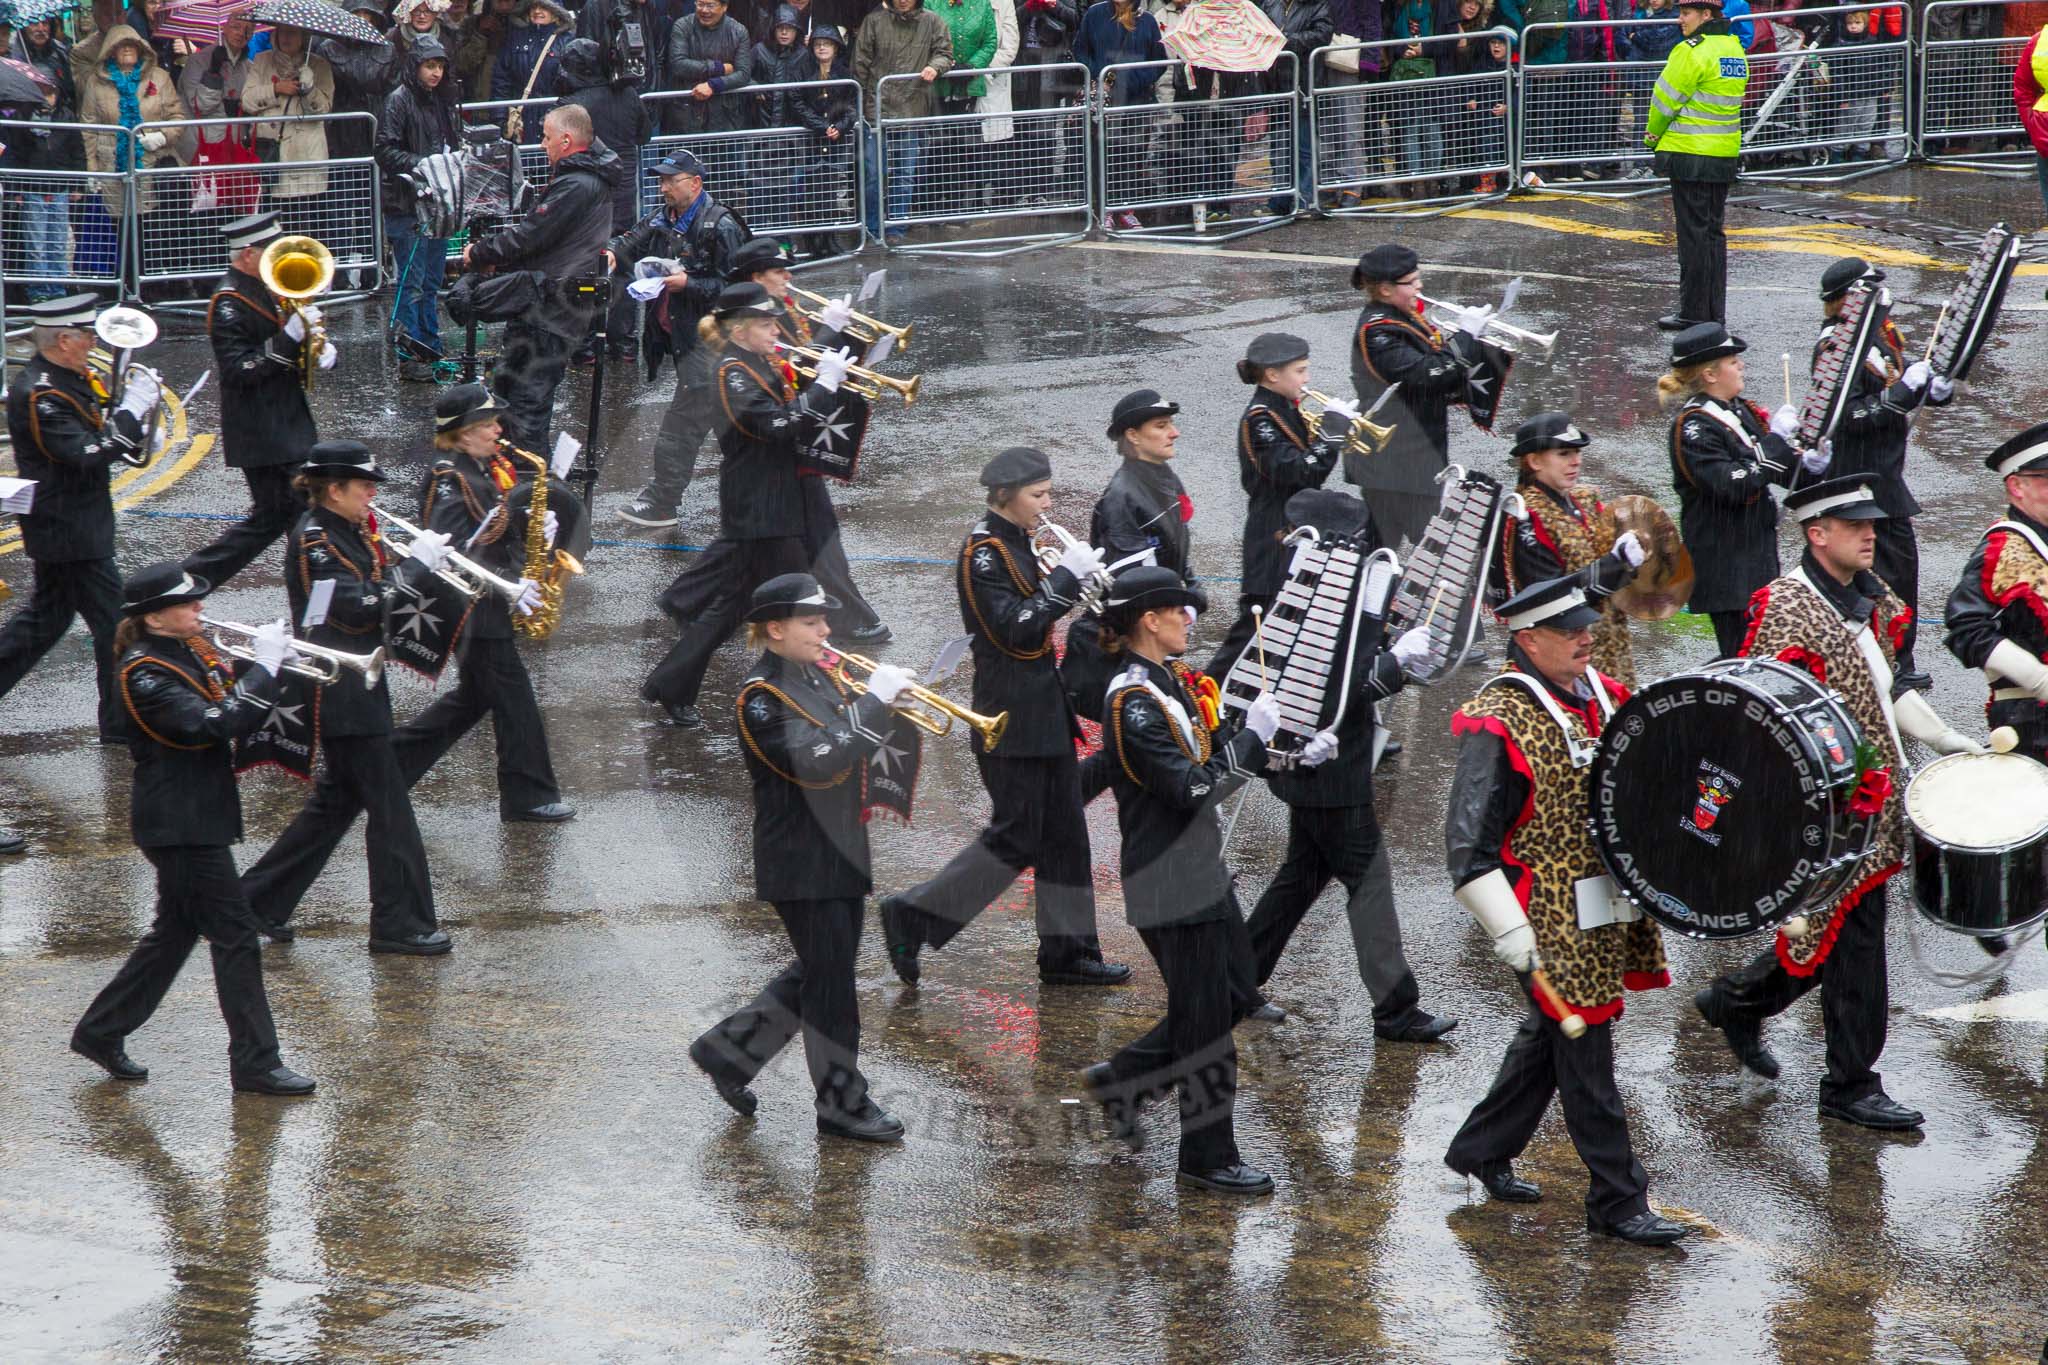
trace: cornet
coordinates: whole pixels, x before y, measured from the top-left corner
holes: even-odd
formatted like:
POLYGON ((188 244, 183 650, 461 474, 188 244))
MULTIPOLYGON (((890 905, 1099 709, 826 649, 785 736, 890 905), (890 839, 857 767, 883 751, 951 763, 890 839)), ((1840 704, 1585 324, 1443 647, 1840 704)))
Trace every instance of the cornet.
MULTIPOLYGON (((382 645, 366 655, 351 654, 301 640, 292 640, 292 655, 282 664, 284 670, 326 685, 338 682, 343 670, 357 672, 366 688, 375 688, 380 681, 385 661, 385 651, 382 645)), ((254 661, 254 648, 233 640, 253 640, 257 628, 239 623, 219 620, 201 615, 200 623, 211 630, 213 643, 219 651, 232 657, 254 661)))
MULTIPOLYGON (((437 577, 464 596, 473 599, 481 596, 487 589, 503 597, 508 606, 515 606, 522 594, 521 583, 498 575, 451 548, 445 552, 444 567, 435 571, 437 577)), ((396 514, 378 509, 378 518, 414 540, 422 534, 420 529, 396 514)), ((407 545, 393 547, 402 553, 409 549, 409 540, 407 545)))
MULTIPOLYGON (((850 365, 845 385, 870 400, 879 399, 884 388, 895 391, 902 397, 906 407, 914 403, 921 384, 921 374, 906 380, 882 374, 858 365, 850 365)), ((777 342, 778 349, 811 361, 810 365, 795 365, 797 372, 807 378, 815 378, 815 365, 822 352, 820 348, 777 342)))
MULTIPOLYGON (((1521 354, 1525 348, 1533 350, 1538 357, 1546 360, 1550 358, 1558 332, 1542 334, 1520 328, 1496 316, 1487 319, 1480 335, 1496 333, 1491 339, 1510 353, 1521 354)), ((1461 317, 1470 311, 1457 305, 1445 303, 1418 294, 1418 299, 1429 308, 1461 317)))
MULTIPOLYGON (((901 698, 892 708, 917 727, 935 736, 949 734, 956 719, 967 724, 980 736, 984 752, 995 750, 1008 724, 1007 710, 989 718, 953 702, 931 689, 912 683, 902 694, 917 705, 906 704, 901 698)), ((857 669, 863 678, 871 676, 878 664, 860 655, 829 651, 836 661, 830 667, 835 676, 852 691, 864 695, 868 690, 864 683, 849 675, 848 668, 857 669)))
MULTIPOLYGON (((1079 539, 1051 519, 1049 513, 1040 513, 1038 529, 1033 533, 1032 547, 1042 572, 1049 573, 1058 566, 1066 551, 1083 543, 1079 539)), ((1098 613, 1114 580, 1105 566, 1096 570, 1082 583, 1077 605, 1081 611, 1091 614, 1098 613)))
MULTIPOLYGON (((1345 440, 1345 450, 1363 456, 1371 455, 1385 449, 1396 429, 1394 424, 1383 425, 1372 422, 1364 414, 1351 419, 1345 440)), ((1312 437, 1320 439, 1326 412, 1333 399, 1321 391, 1309 390, 1303 394, 1302 414, 1312 437)))
MULTIPOLYGON (((877 318, 855 311, 844 333, 870 346, 884 334, 895 336, 895 349, 907 351, 915 324, 896 326, 888 324, 877 318)), ((826 296, 792 285, 788 286, 790 294, 799 300, 798 309, 814 322, 820 318, 820 309, 834 301, 826 296), (806 302, 812 307, 803 307, 806 302)))

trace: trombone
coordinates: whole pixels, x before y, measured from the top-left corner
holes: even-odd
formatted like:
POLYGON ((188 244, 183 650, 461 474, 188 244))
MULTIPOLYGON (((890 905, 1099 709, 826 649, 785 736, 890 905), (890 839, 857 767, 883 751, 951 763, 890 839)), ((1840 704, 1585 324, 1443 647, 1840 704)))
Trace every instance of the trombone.
MULTIPOLYGON (((845 385, 869 400, 879 400, 883 389, 893 390, 901 396, 906 407, 914 403, 921 385, 922 375, 913 376, 907 380, 885 375, 858 365, 850 365, 845 385)), ((795 365, 796 372, 808 378, 815 378, 815 364, 822 352, 819 347, 791 345, 778 341, 778 349, 813 362, 809 366, 795 365)))
MULTIPOLYGON (((387 654, 381 645, 368 654, 357 655, 296 639, 291 642, 291 654, 282 665, 284 670, 310 679, 324 685, 338 682, 344 669, 358 673, 365 688, 376 688, 381 678, 387 654)), ((241 623, 220 620, 202 615, 200 623, 211 630, 214 648, 232 657, 254 661, 253 647, 235 640, 252 640, 257 629, 241 623)))
MULTIPOLYGON (((476 599, 488 590, 504 598, 508 606, 516 605, 522 593, 521 583, 503 577, 450 548, 445 553, 445 566, 435 572, 442 581, 467 598, 476 599)), ((397 514, 379 509, 379 520, 396 528, 410 538, 417 539, 422 533, 420 529, 397 514)), ((410 547, 409 546, 395 547, 403 551, 410 547)))
MULTIPOLYGON (((1051 518, 1049 513, 1040 513, 1038 529, 1032 535, 1032 547, 1042 572, 1048 574, 1057 566, 1067 550, 1082 542, 1051 518)), ((1084 613, 1097 614, 1114 580, 1106 567, 1097 570, 1082 583, 1076 606, 1084 613)))
MULTIPOLYGON (((1007 728, 1008 712, 1001 712, 992 717, 982 715, 949 700, 935 691, 913 683, 904 692, 916 705, 899 702, 893 707, 904 719, 936 737, 950 733, 956 720, 966 723, 980 736, 984 752, 995 750, 1007 728)), ((868 690, 864 683, 849 675, 848 668, 857 669, 863 678, 871 675, 878 665, 864 656, 830 650, 836 660, 830 669, 840 681, 856 693, 865 694, 868 690)))
MULTIPOLYGON (((1397 428, 1395 424, 1382 425, 1370 421, 1367 415, 1351 418, 1345 439, 1345 451, 1362 456, 1372 455, 1385 449, 1397 428)), ((1331 396, 1316 390, 1308 390, 1303 394, 1302 414, 1312 437, 1321 439, 1325 414, 1332 400, 1331 396)))
MULTIPOLYGON (((1522 329, 1498 317, 1489 317, 1481 333, 1497 333, 1493 340, 1504 349, 1514 354, 1521 354, 1524 348, 1530 349, 1541 359, 1548 360, 1551 356, 1558 332, 1544 334, 1522 329)), ((1419 294, 1418 299, 1429 308, 1460 316, 1470 311, 1457 305, 1441 302, 1419 294)))
MULTIPOLYGON (((870 346, 884 334, 893 336, 895 349, 908 350, 915 323, 896 327, 874 317, 855 311, 844 334, 870 346)), ((819 310, 834 301, 828 297, 790 284, 787 289, 798 301, 797 309, 814 322, 820 318, 819 310), (813 306, 807 308, 802 305, 806 302, 813 306)))

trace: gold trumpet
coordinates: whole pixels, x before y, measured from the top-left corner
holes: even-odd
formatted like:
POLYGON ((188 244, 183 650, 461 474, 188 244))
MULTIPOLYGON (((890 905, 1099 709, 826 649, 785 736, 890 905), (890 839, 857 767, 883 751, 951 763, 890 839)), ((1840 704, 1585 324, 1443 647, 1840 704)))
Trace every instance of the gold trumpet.
MULTIPOLYGON (((267 244, 258 262, 258 276, 266 288, 277 298, 286 316, 303 310, 312 299, 330 290, 336 269, 333 254, 323 243, 309 236, 282 236, 267 244)), ((321 354, 328 344, 323 324, 311 323, 301 355, 302 384, 310 393, 321 354)))
MULTIPOLYGON (((992 717, 982 715, 951 701, 935 691, 913 683, 904 691, 917 705, 907 705, 900 701, 893 708, 909 722, 935 736, 949 734, 956 720, 967 724, 980 736, 984 752, 995 750, 1007 728, 1008 712, 1001 712, 992 717)), ((865 694, 868 690, 864 683, 849 675, 848 668, 858 669, 863 677, 871 676, 878 665, 867 657, 831 650, 836 660, 831 669, 839 680, 856 693, 865 694)))
MULTIPOLYGON (((883 389, 893 390, 901 396, 906 407, 914 403, 921 385, 922 375, 913 376, 907 380, 885 375, 858 365, 850 365, 845 383, 855 392, 871 400, 879 399, 883 389)), ((815 364, 822 352, 819 347, 797 346, 777 342, 779 349, 811 361, 811 366, 796 365, 797 372, 808 378, 815 378, 815 364)))
MULTIPOLYGON (((896 349, 908 351, 915 324, 899 326, 888 324, 877 318, 856 311, 851 314, 851 324, 844 330, 845 334, 870 345, 885 334, 894 336, 896 349)), ((789 292, 799 300, 798 309, 814 322, 819 319, 821 309, 834 301, 828 297, 790 284, 789 292), (803 302, 808 302, 812 307, 802 307, 803 302)))
MULTIPOLYGON (((1372 422, 1363 415, 1351 419, 1345 442, 1345 450, 1363 456, 1371 455, 1385 449, 1397 427, 1393 424, 1383 425, 1372 422)), ((1309 389, 1304 395, 1301 412, 1312 436, 1320 440, 1325 412, 1333 400, 1329 395, 1309 389)))
MULTIPOLYGON (((282 665, 283 669, 326 685, 338 682, 344 670, 357 672, 366 688, 375 688, 381 677, 385 661, 385 650, 381 645, 368 654, 357 655, 296 639, 291 642, 291 654, 282 665)), ((201 615, 200 623, 211 630, 213 643, 219 651, 232 657, 254 661, 253 647, 233 641, 253 639, 257 628, 235 622, 221 620, 201 615)))

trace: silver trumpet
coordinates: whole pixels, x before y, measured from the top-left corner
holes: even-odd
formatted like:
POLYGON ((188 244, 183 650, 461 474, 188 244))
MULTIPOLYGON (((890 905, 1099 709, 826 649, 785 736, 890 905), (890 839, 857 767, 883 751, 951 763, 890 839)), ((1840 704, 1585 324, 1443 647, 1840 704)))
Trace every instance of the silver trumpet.
MULTIPOLYGON (((1040 513, 1038 527, 1032 538, 1032 547, 1042 572, 1049 573, 1057 566, 1067 550, 1083 543, 1052 519, 1048 513, 1040 513)), ((1114 580, 1107 567, 1094 571, 1082 585, 1077 604, 1082 613, 1098 613, 1114 580)))
MULTIPOLYGON (((300 640, 291 643, 292 655, 281 665, 285 670, 324 684, 338 683, 344 670, 357 672, 366 688, 374 688, 381 678, 386 656, 382 645, 365 655, 352 654, 300 640)), ((254 650, 249 644, 236 642, 252 640, 258 628, 235 622, 220 620, 201 615, 200 623, 211 631, 214 645, 219 651, 232 657, 254 661, 254 650)))
MULTIPOLYGON (((486 591, 496 592, 509 605, 516 605, 522 593, 521 582, 502 577, 451 548, 446 553, 443 568, 436 571, 437 576, 457 591, 472 599, 479 597, 486 591)), ((394 527, 413 540, 422 534, 421 529, 394 513, 380 508, 376 513, 380 521, 394 527)), ((409 547, 410 539, 408 545, 393 547, 402 553, 409 547)))
MULTIPOLYGON (((1512 353, 1533 351, 1540 359, 1550 359, 1558 335, 1556 331, 1546 334, 1523 329, 1496 316, 1488 319, 1481 331, 1481 335, 1496 334, 1488 338, 1512 353)), ((1461 318, 1471 310, 1424 296, 1417 295, 1421 302, 1429 308, 1461 318)))

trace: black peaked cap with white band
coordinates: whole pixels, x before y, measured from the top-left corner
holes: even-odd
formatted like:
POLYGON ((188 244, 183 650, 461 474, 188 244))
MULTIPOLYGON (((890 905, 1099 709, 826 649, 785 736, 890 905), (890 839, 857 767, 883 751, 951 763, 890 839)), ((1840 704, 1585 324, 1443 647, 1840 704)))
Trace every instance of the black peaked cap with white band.
POLYGON ((161 562, 136 571, 123 584, 122 612, 128 616, 139 616, 171 606, 202 599, 212 591, 212 585, 204 578, 192 575, 177 562, 161 562))
POLYGON ((299 470, 304 474, 334 478, 360 478, 382 483, 388 476, 375 464, 375 457, 368 446, 348 439, 316 443, 309 452, 307 461, 299 470))
POLYGON ((1999 446, 1985 461, 1987 467, 2002 478, 2016 473, 2027 472, 2048 472, 2048 421, 2031 427, 1999 446))
POLYGON ((1510 453, 1511 459, 1518 459, 1526 454, 1556 448, 1582 448, 1590 444, 1591 437, 1578 428, 1567 413, 1552 411, 1539 414, 1518 426, 1510 453))
POLYGON ((265 244, 283 235, 277 212, 267 211, 240 218, 223 225, 220 230, 230 250, 236 250, 265 244))
POLYGON ((799 572, 780 575, 763 583, 754 592, 751 606, 745 618, 750 624, 805 615, 818 615, 840 609, 842 602, 826 593, 814 575, 799 572))
POLYGON ((1589 604, 1583 585, 1575 577, 1559 577, 1532 584, 1504 602, 1497 611, 1510 632, 1540 626, 1566 631, 1589 627, 1599 620, 1599 610, 1589 604))
POLYGON ((1879 520, 1886 516, 1867 477, 1862 475, 1846 475, 1806 485, 1784 495, 1783 510, 1803 523, 1824 516, 1848 520, 1879 520))
POLYGON ((102 308, 101 301, 91 294, 79 293, 18 307, 11 315, 16 322, 25 321, 32 325, 56 328, 90 328, 102 308))
POLYGON ((1187 585, 1175 570, 1153 565, 1136 565, 1115 576, 1103 608, 1103 617, 1113 625, 1125 628, 1146 612, 1176 606, 1193 607, 1198 611, 1205 611, 1208 605, 1206 595, 1197 588, 1187 585))

